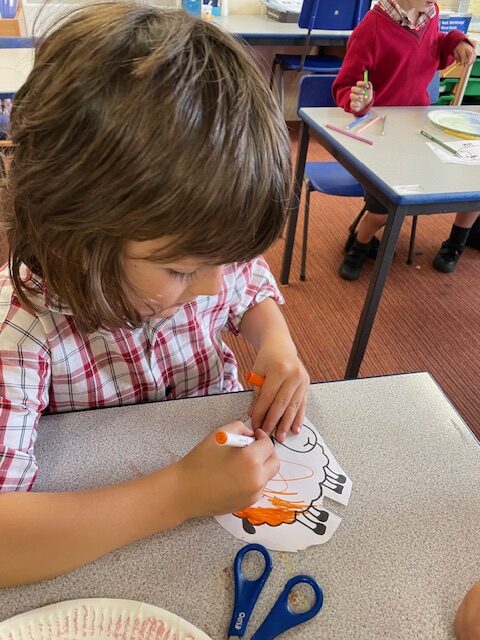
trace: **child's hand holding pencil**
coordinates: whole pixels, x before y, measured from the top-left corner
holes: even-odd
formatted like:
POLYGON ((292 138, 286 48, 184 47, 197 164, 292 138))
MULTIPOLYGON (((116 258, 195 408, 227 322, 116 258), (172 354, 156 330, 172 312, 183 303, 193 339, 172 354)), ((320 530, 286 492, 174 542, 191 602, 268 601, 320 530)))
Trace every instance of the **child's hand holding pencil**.
POLYGON ((255 433, 242 422, 236 421, 223 426, 218 430, 212 432, 198 444, 184 457, 169 467, 157 471, 156 473, 168 473, 163 483, 171 493, 169 518, 175 525, 194 517, 232 513, 255 503, 262 494, 265 484, 278 473, 279 461, 273 444, 267 434, 260 429, 255 433), (239 441, 243 444, 249 446, 238 446, 239 441))
POLYGON ((249 414, 254 429, 260 428, 268 434, 275 432, 275 437, 279 442, 283 442, 290 431, 295 434, 299 433, 303 424, 307 395, 309 387, 309 377, 304 367, 297 357, 289 359, 286 355, 282 358, 280 354, 266 356, 266 352, 259 350, 255 364, 255 371, 265 371, 265 376, 250 372, 247 376, 247 380, 254 390, 254 395, 249 414))
POLYGON ((351 87, 350 100, 350 108, 353 113, 363 112, 371 102, 373 97, 373 88, 371 83, 368 78, 368 70, 365 70, 363 80, 356 83, 356 85, 351 87))

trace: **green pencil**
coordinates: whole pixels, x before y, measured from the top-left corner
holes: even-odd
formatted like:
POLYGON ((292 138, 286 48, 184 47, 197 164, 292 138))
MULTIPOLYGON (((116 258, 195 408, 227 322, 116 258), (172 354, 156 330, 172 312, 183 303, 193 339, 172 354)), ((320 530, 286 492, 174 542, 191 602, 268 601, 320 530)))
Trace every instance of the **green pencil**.
POLYGON ((456 150, 433 136, 427 132, 421 129, 420 133, 425 137, 435 143, 439 145, 446 150, 454 155, 458 157, 460 156, 461 157, 457 150, 456 150))

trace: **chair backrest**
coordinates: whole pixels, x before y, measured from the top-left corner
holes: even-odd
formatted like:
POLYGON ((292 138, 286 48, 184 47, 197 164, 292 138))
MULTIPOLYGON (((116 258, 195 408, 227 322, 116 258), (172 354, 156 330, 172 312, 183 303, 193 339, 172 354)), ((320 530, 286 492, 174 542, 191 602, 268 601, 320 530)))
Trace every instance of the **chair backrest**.
POLYGON ((370 4, 370 0, 304 0, 299 18, 298 25, 309 30, 315 29, 328 30, 352 30, 361 20, 368 10, 370 4))
POLYGON ((305 107, 325 107, 336 106, 332 96, 332 86, 337 74, 315 74, 304 76, 301 80, 299 90, 298 109, 305 107))
POLYGON ((440 90, 440 77, 438 72, 436 72, 430 83, 427 88, 428 93, 430 101, 430 104, 435 104, 439 100, 440 90))

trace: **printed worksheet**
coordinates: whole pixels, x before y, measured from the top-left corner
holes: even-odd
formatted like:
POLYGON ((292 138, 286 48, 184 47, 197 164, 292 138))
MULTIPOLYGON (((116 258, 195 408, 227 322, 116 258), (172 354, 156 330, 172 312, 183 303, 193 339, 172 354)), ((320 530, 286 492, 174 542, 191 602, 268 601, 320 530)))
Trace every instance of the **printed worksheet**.
POLYGON ((274 439, 276 450, 280 460, 280 471, 266 486, 260 500, 253 505, 239 512, 216 517, 217 521, 228 531, 236 537, 246 542, 257 542, 272 550, 291 551, 298 551, 313 545, 322 544, 330 539, 340 524, 341 518, 329 508, 324 505, 324 497, 347 506, 352 490, 352 483, 341 467, 312 423, 306 419, 299 435, 290 434, 284 442, 280 443, 274 439))
POLYGON ((478 140, 452 141, 448 141, 448 146, 454 149, 459 155, 457 156, 444 149, 440 146, 432 142, 426 142, 426 143, 439 159, 444 163, 475 165, 480 165, 480 139, 478 140))

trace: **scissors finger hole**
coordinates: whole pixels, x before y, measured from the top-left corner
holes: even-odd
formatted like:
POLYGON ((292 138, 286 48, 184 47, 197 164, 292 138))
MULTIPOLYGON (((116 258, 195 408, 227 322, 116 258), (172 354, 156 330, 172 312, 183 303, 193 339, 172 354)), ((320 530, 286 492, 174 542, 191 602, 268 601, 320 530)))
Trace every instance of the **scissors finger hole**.
POLYGON ((295 584, 288 595, 288 605, 293 613, 300 614, 310 611, 315 605, 317 599, 317 595, 311 585, 304 583, 295 584))
POLYGON ((266 562, 264 557, 259 551, 252 550, 245 554, 242 560, 241 567, 241 571, 245 579, 251 581, 256 581, 264 574, 266 567, 266 562))

